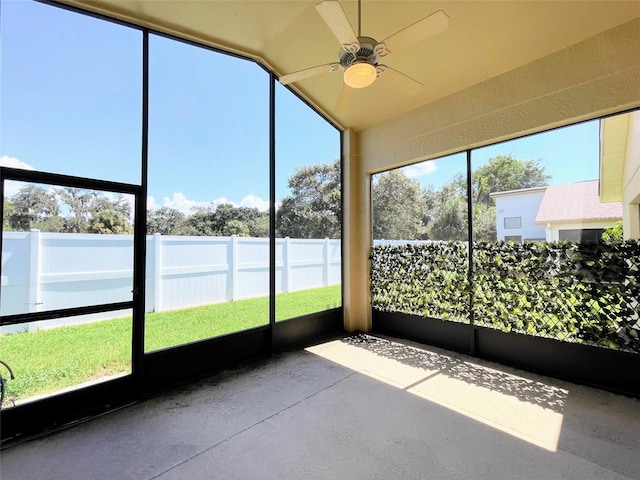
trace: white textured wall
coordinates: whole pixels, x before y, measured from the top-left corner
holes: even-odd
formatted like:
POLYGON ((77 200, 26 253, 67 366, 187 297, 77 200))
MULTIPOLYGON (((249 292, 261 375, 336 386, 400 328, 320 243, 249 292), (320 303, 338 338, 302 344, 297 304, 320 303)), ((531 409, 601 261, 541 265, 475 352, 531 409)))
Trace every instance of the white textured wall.
POLYGON ((543 58, 478 84, 360 133, 360 149, 366 171, 370 173, 401 165, 511 138, 528 133, 532 133, 640 105, 640 18, 620 26, 543 58))
POLYGON ((626 238, 640 238, 640 210, 639 206, 640 202, 640 112, 634 112, 630 119, 627 152, 623 177, 623 189, 622 198, 624 223, 623 227, 626 238))

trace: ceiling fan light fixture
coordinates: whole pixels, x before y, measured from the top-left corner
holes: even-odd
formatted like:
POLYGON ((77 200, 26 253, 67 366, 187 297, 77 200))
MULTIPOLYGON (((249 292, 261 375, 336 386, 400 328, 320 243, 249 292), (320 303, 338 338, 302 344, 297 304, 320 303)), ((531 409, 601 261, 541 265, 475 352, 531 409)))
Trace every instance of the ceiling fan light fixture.
POLYGON ((365 62, 356 62, 349 66, 344 72, 343 76, 345 84, 352 88, 363 88, 372 84, 377 79, 377 72, 375 67, 369 63, 365 62))

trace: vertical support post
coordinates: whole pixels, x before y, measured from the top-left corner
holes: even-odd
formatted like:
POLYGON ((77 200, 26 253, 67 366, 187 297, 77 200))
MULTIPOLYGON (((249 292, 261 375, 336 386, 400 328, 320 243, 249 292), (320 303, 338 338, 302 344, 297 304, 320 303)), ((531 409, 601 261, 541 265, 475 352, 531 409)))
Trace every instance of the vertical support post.
POLYGON ((324 258, 323 281, 323 286, 325 287, 329 286, 330 272, 330 267, 331 267, 330 263, 331 259, 330 250, 330 242, 329 238, 325 238, 324 247, 324 258))
POLYGON ((469 350, 471 355, 475 355, 475 340, 474 297, 473 270, 473 210, 472 187, 472 173, 471 150, 467 150, 466 155, 467 179, 467 205, 468 213, 467 217, 468 239, 468 270, 467 274, 469 291, 469 318, 471 335, 469 341, 469 350))
POLYGON ((269 330, 271 347, 272 351, 277 340, 274 337, 274 327, 276 320, 276 207, 276 144, 275 140, 276 132, 276 86, 277 78, 273 72, 269 77, 269 322, 270 328, 269 330))
POLYGON ((134 236, 134 258, 133 293, 132 344, 132 374, 134 378, 133 394, 136 398, 142 396, 144 390, 145 344, 145 330, 146 266, 147 262, 146 253, 147 244, 146 227, 148 183, 148 145, 149 83, 149 31, 144 28, 142 39, 142 84, 141 167, 141 188, 135 195, 134 236))
POLYGON ((230 259, 230 264, 228 270, 231 277, 231 300, 237 300, 238 296, 238 256, 237 252, 238 244, 238 237, 235 235, 231 235, 231 242, 230 246, 231 250, 230 259))
POLYGON ((160 233, 155 233, 153 237, 153 276, 154 286, 153 309, 150 311, 162 311, 163 308, 162 303, 162 268, 163 266, 162 237, 160 233))
POLYGON ((282 260, 283 264, 282 271, 282 293, 288 293, 290 290, 290 279, 291 275, 290 262, 290 238, 285 236, 284 241, 282 255, 282 260))
POLYGON ((342 274, 344 325, 346 331, 350 332, 358 330, 368 333, 372 328, 372 322, 370 292, 370 267, 369 256, 372 241, 371 206, 371 176, 362 164, 359 148, 359 134, 351 129, 341 134, 342 146, 341 150, 342 162, 342 197, 343 219, 342 242, 342 274))

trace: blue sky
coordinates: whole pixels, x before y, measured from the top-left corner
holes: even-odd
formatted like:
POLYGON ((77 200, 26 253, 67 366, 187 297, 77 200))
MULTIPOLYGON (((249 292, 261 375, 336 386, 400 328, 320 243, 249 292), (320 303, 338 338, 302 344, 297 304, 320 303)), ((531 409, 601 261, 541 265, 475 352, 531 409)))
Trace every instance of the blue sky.
MULTIPOLYGON (((2 2, 1 31, 0 161, 4 165, 133 183, 140 183, 142 54, 141 32, 38 3, 11 0, 2 2)), ((254 63, 192 47, 152 35, 150 45, 149 202, 153 207, 170 206, 186 211, 193 206, 225 201, 265 209, 268 204, 268 74, 254 63)), ((510 153, 520 159, 541 158, 554 184, 598 178, 598 122, 594 121, 477 150, 473 154, 474 169, 495 155, 510 153)), ((287 194, 287 180, 299 166, 333 162, 339 155, 339 132, 278 84, 276 107, 277 199, 287 194)), ((437 187, 465 168, 464 153, 410 167, 404 172, 437 187)))
MULTIPOLYGON (((141 136, 142 35, 139 31, 37 3, 11 0, 2 2, 1 30, 2 40, 0 161, 5 165, 138 184, 140 180, 141 136)), ((151 35, 150 42, 149 204, 156 207, 165 205, 187 210, 193 206, 225 202, 267 209, 269 150, 268 110, 269 75, 255 63, 151 35)), ((300 166, 331 162, 340 156, 339 132, 279 84, 276 91, 277 168, 277 199, 288 193, 287 180, 300 166)))

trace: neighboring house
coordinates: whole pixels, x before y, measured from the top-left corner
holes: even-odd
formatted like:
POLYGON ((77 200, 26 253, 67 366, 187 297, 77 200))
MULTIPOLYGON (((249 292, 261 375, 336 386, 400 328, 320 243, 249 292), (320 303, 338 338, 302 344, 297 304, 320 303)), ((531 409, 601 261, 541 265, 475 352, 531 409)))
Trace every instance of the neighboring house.
POLYGON ((602 201, 614 201, 621 202, 622 208, 623 234, 625 238, 640 238, 640 112, 636 111, 626 114, 602 119, 600 131, 601 138, 600 161, 600 197, 602 201))
POLYGON ((535 187, 524 189, 491 193, 490 195, 496 206, 496 228, 498 240, 512 241, 519 242, 545 240, 545 227, 534 224, 536 216, 547 187, 535 187))
POLYGON ((496 205, 497 240, 521 242, 546 240, 550 241, 565 240, 587 242, 598 242, 604 229, 612 226, 622 219, 622 207, 620 202, 613 201, 604 203, 600 201, 597 180, 493 193, 491 195, 496 205))
POLYGON ((546 227, 546 241, 568 240, 594 243, 599 241, 605 228, 613 226, 622 219, 622 207, 620 202, 600 202, 598 180, 593 180, 560 185, 548 186, 536 217, 535 223, 546 227))

